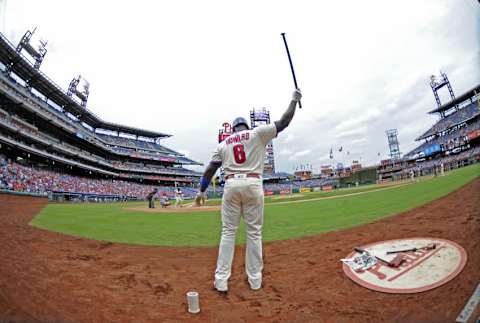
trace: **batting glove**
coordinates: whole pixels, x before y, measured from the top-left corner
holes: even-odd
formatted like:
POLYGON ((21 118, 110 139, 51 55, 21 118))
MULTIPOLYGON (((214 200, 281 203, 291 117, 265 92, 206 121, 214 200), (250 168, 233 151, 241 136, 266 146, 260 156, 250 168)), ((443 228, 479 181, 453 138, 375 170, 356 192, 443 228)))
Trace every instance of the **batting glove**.
POLYGON ((302 97, 302 93, 301 93, 300 89, 296 89, 293 93, 292 98, 293 101, 298 102, 300 101, 302 97))

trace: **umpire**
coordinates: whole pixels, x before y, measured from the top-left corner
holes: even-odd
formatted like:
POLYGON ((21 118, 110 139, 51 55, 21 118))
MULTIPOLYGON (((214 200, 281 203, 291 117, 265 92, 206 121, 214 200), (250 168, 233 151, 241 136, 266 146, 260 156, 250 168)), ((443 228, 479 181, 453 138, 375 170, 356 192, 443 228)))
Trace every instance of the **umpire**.
POLYGON ((157 188, 153 188, 155 189, 147 195, 147 198, 149 202, 149 208, 155 208, 154 200, 156 193, 157 195, 158 190, 157 188))

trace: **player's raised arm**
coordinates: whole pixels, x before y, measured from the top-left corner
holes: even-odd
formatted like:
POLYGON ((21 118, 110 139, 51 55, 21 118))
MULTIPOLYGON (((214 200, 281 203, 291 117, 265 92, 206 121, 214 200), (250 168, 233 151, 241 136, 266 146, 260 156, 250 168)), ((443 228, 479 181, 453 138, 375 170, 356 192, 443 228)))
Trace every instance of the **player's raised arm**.
POLYGON ((290 103, 287 109, 282 116, 280 120, 274 122, 278 133, 284 130, 290 123, 295 113, 296 107, 298 102, 300 102, 302 95, 300 90, 296 89, 293 93, 291 102, 290 103))

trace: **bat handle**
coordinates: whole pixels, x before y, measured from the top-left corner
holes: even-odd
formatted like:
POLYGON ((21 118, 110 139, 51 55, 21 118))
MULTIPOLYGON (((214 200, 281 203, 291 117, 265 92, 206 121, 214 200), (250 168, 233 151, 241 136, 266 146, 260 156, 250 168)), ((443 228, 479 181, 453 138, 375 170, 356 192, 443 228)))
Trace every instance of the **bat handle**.
MULTIPOLYGON (((281 35, 283 39, 289 62, 289 63, 291 70, 292 75, 295 88, 298 89, 298 87, 297 83, 294 69, 291 57, 286 39, 285 34, 286 33, 281 33, 281 35)), ((302 106, 301 101, 298 101, 299 107, 301 110, 302 106)))

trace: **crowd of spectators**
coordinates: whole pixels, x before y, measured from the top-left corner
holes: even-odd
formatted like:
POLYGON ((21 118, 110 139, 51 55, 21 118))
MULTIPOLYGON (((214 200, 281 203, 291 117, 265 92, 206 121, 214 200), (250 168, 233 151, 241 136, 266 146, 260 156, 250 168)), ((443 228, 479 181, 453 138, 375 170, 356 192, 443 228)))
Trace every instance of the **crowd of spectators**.
POLYGON ((170 166, 155 165, 139 163, 135 163, 116 161, 109 162, 114 166, 119 169, 130 171, 138 171, 139 169, 143 171, 148 171, 153 173, 166 174, 171 174, 192 175, 198 175, 197 173, 191 170, 184 168, 180 166, 176 167, 170 166))
POLYGON ((142 140, 137 140, 132 138, 128 138, 97 133, 97 136, 107 143, 114 145, 122 146, 137 149, 151 150, 166 153, 166 154, 175 153, 175 152, 161 145, 154 142, 150 142, 142 140))
POLYGON ((443 151, 447 151, 466 144, 468 140, 467 135, 469 132, 480 129, 480 118, 476 118, 474 121, 463 124, 457 128, 451 128, 450 131, 445 131, 442 135, 438 135, 434 138, 425 142, 405 155, 407 158, 421 152, 428 147, 432 145, 439 144, 441 145, 443 151))
POLYGON ((443 132, 452 127, 461 123, 465 122, 470 119, 480 114, 480 108, 477 102, 472 102, 466 106, 441 119, 421 136, 417 139, 422 139, 443 132))
POLYGON ((167 174, 177 174, 194 175, 197 173, 182 167, 170 167, 162 165, 152 165, 140 163, 118 162, 108 160, 104 158, 63 142, 49 135, 39 131, 36 127, 27 123, 18 117, 9 115, 6 111, 0 109, 0 122, 9 125, 9 126, 20 130, 24 133, 27 133, 37 139, 40 139, 49 144, 53 142, 53 146, 62 151, 69 153, 74 152, 81 156, 85 157, 89 160, 98 162, 104 165, 110 165, 122 170, 131 171, 137 171, 140 169, 144 171, 150 171, 154 173, 167 174))
POLYGON ((179 161, 179 158, 182 158, 182 163, 191 163, 192 161, 187 159, 184 157, 175 155, 171 156, 166 154, 165 152, 153 151, 138 150, 131 148, 112 146, 113 147, 108 147, 108 149, 117 153, 129 156, 137 157, 141 157, 145 159, 156 160, 160 160, 179 161))
POLYGON ((480 146, 477 146, 461 152, 457 154, 452 154, 438 158, 410 164, 403 164, 400 170, 391 174, 394 179, 401 179, 410 178, 413 170, 414 177, 415 177, 433 174, 438 174, 442 168, 446 171, 467 165, 471 163, 480 161, 480 146))
MULTIPOLYGON (((174 186, 160 186, 147 185, 129 181, 109 179, 99 179, 77 176, 50 170, 39 169, 31 166, 26 166, 15 162, 7 161, 4 157, 0 155, 0 188, 18 191, 33 193, 66 192, 88 194, 108 195, 133 197, 141 199, 143 198, 156 187, 159 189, 158 195, 166 195, 172 199, 174 195, 174 186)), ((304 187, 319 187, 327 183, 329 179, 312 179, 302 181, 298 180, 290 181, 286 181, 279 183, 264 183, 264 190, 275 191, 297 189, 304 187)), ((185 198, 191 198, 195 196, 197 189, 187 186, 182 188, 185 198)), ((224 188, 220 187, 214 188, 210 186, 209 191, 221 192, 224 188)))
MULTIPOLYGON (((47 170, 38 169, 30 166, 26 166, 15 162, 8 161, 2 156, 0 156, 0 188, 17 191, 33 193, 66 192, 88 194, 109 195, 133 197, 142 199, 156 187, 159 189, 159 195, 165 194, 169 197, 173 197, 174 193, 174 187, 166 186, 160 186, 147 185, 128 181, 109 179, 98 179, 78 176, 47 170)), ((188 198, 193 197, 195 193, 195 189, 184 187, 184 195, 188 198)))

